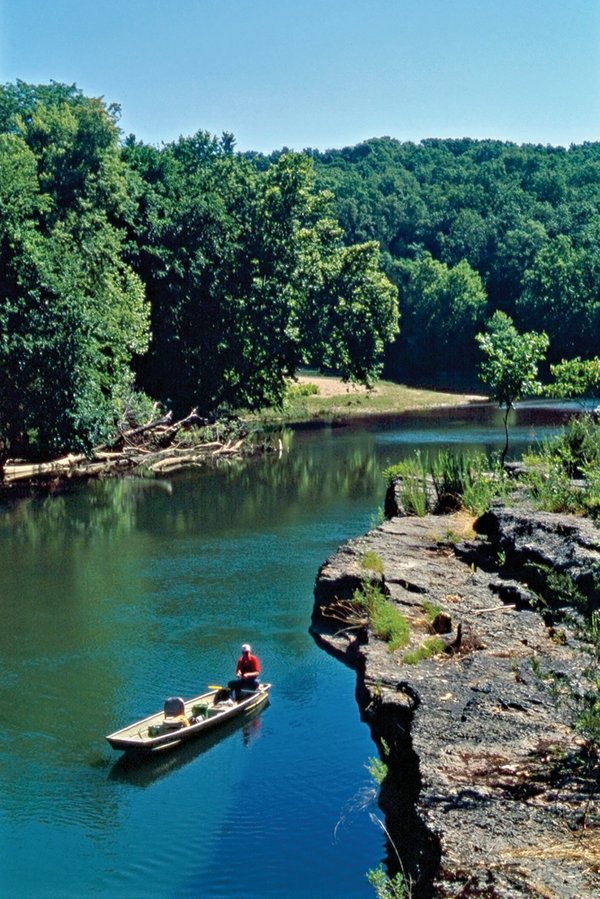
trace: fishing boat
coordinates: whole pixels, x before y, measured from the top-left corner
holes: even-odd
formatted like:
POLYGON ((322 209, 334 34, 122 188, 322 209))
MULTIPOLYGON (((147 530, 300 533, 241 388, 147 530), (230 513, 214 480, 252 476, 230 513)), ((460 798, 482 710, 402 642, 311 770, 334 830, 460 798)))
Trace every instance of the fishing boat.
POLYGON ((240 700, 236 701, 230 698, 230 692, 227 688, 213 687, 207 692, 186 700, 176 697, 168 697, 161 711, 133 723, 105 737, 113 749, 134 754, 144 755, 173 748, 197 737, 236 717, 243 717, 267 704, 271 684, 263 683, 254 691, 243 691, 240 700))

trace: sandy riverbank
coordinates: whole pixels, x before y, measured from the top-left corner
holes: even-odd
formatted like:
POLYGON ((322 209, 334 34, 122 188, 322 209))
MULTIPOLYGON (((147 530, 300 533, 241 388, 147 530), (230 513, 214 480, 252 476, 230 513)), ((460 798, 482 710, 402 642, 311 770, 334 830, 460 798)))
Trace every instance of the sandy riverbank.
POLYGON ((345 382, 335 376, 306 373, 296 376, 296 384, 301 385, 313 384, 318 390, 318 394, 302 398, 309 413, 358 414, 402 412, 417 409, 432 408, 436 406, 454 406, 486 401, 487 397, 479 394, 454 392, 410 387, 388 381, 380 381, 370 390, 362 386, 345 382))

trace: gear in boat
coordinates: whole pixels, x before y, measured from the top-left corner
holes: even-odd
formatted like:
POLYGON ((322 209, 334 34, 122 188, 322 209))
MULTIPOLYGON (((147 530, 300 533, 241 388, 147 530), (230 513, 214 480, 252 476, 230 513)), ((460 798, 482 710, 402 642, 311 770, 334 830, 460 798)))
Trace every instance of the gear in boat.
POLYGON ((183 728, 200 722, 223 712, 223 706, 233 706, 234 702, 230 698, 230 690, 224 689, 214 696, 214 705, 202 704, 194 705, 192 709, 192 715, 188 717, 186 713, 184 700, 179 697, 170 697, 165 700, 163 709, 164 719, 161 723, 149 728, 149 736, 156 736, 183 728))

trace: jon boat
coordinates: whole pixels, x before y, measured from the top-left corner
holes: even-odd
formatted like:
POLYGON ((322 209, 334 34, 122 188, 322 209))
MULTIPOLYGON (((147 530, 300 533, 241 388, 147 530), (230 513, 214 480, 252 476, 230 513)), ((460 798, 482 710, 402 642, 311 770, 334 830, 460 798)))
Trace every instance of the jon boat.
POLYGON ((260 685, 256 691, 242 693, 242 697, 238 702, 230 699, 228 690, 220 687, 186 700, 174 696, 166 700, 163 710, 110 734, 106 738, 113 749, 135 754, 147 754, 175 747, 195 738, 236 717, 244 717, 247 713, 252 712, 267 704, 271 684, 265 683, 260 685))

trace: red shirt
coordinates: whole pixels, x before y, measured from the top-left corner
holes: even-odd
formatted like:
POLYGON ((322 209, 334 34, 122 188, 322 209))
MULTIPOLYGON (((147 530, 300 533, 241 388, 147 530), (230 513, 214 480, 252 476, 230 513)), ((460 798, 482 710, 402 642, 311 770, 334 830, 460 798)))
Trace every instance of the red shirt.
POLYGON ((244 674, 252 672, 257 675, 260 674, 260 664, 258 659, 256 656, 249 653, 244 653, 238 660, 236 670, 244 674))

